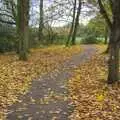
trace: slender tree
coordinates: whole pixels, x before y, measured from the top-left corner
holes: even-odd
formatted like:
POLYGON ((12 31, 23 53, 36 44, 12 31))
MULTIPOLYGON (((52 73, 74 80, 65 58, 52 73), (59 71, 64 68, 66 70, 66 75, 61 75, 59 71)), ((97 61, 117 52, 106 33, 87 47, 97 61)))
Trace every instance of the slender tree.
POLYGON ((79 0, 78 8, 77 13, 75 20, 74 30, 72 36, 72 42, 71 40, 73 46, 74 45, 75 45, 76 36, 78 25, 79 27, 79 18, 81 10, 81 6, 82 4, 81 0, 79 0))
POLYGON ((77 0, 74 0, 74 5, 73 3, 74 7, 73 10, 72 23, 69 33, 67 43, 66 41, 66 46, 68 46, 71 38, 71 36, 73 33, 75 20, 76 8, 76 6, 77 0))
POLYGON ((43 26, 44 28, 43 19, 43 0, 40 0, 40 4, 39 9, 40 7, 40 13, 39 26, 39 40, 42 40, 43 38, 43 26))

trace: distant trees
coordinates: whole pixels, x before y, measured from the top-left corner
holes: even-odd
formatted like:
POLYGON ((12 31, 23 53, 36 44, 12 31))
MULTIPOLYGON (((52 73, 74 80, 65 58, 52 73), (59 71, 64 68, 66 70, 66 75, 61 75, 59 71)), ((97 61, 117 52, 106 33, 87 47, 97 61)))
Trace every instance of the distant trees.
MULTIPOLYGON (((18 51, 20 60, 27 60, 28 44, 28 38, 29 22, 29 0, 16 0, 18 1, 12 0, 1 0, 1 5, 2 7, 0 9, 0 21, 2 24, 6 24, 11 25, 12 30, 15 30, 15 28, 18 36, 18 40, 17 43, 14 43, 19 45, 15 45, 18 47, 17 50, 18 51)), ((16 34, 14 33, 15 35, 13 36, 16 36, 16 34)))
POLYGON ((108 33, 106 33, 106 27, 104 19, 101 18, 101 16, 95 16, 95 17, 91 19, 87 25, 81 24, 79 24, 77 33, 77 37, 80 39, 80 43, 85 44, 95 44, 104 43, 105 39, 109 39, 108 38, 108 33), (107 38, 106 37, 107 35, 107 38))
POLYGON ((17 8, 16 4, 17 5, 15 1, 13 0, 1 0, 0 2, 1 6, 0 11, 0 21, 1 23, 10 24, 11 25, 16 24, 16 13, 17 15, 16 6, 17 8))
POLYGON ((77 31, 79 24, 79 20, 81 9, 82 4, 82 0, 77 0, 79 1, 75 0, 74 0, 73 9, 73 14, 72 18, 73 16, 70 30, 68 37, 68 39, 66 43, 66 45, 67 47, 70 41, 72 45, 75 45, 75 42, 77 31), (78 3, 78 9, 77 6, 77 1, 78 3), (77 8, 77 12, 76 14, 76 10, 77 8))
POLYGON ((76 12, 77 0, 74 0, 73 7, 74 5, 73 10, 72 21, 69 33, 67 43, 66 41, 66 46, 70 45, 69 44, 70 41, 71 43, 71 37, 73 34, 74 28, 75 18, 76 12))
POLYGON ((79 24, 79 20, 81 9, 82 1, 80 0, 78 1, 78 5, 77 14, 75 20, 73 33, 72 36, 72 42, 71 40, 73 46, 74 44, 75 46, 75 43, 77 31, 79 24))
MULTIPOLYGON (((103 44, 105 40, 107 43, 108 35, 107 26, 105 21, 99 13, 98 15, 97 15, 89 21, 88 25, 87 26, 88 30, 92 31, 91 32, 90 35, 94 37, 91 39, 95 39, 92 41, 96 41, 96 44, 98 41, 98 44, 100 40, 103 44)), ((89 35, 88 36, 89 38, 89 35)))
POLYGON ((15 27, 14 27, 16 23, 16 4, 14 0, 0 0, 0 52, 3 52, 16 50, 16 41, 17 41, 15 37, 15 27))

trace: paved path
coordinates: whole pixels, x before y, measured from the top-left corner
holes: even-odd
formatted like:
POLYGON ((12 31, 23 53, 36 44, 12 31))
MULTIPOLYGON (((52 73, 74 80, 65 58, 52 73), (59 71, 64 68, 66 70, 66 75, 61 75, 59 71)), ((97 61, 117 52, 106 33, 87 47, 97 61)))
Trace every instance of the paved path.
POLYGON ((73 56, 70 60, 65 62, 59 69, 52 72, 48 74, 43 76, 38 80, 34 80, 32 83, 32 85, 29 91, 26 95, 20 97, 20 102, 14 104, 8 108, 7 120, 68 120, 68 117, 70 113, 71 106, 69 106, 69 102, 67 99, 67 91, 68 93, 66 86, 67 80, 72 76, 71 71, 72 69, 76 67, 81 63, 82 63, 87 60, 93 55, 94 55, 96 50, 94 47, 90 46, 85 46, 85 50, 81 53, 73 56))

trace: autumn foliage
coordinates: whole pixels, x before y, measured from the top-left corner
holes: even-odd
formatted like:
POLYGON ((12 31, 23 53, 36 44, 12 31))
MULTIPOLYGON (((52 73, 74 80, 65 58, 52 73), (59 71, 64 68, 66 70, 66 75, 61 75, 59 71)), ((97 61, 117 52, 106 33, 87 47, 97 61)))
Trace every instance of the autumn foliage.
POLYGON ((120 90, 120 86, 116 83, 115 85, 109 86, 108 86, 106 81, 107 75, 107 64, 108 64, 105 58, 108 56, 104 56, 101 52, 102 48, 104 50, 102 47, 98 46, 97 46, 100 50, 100 52, 98 51, 95 56, 92 57, 89 61, 82 64, 76 69, 74 71, 75 76, 69 80, 69 84, 68 86, 70 94, 71 103, 74 107, 74 110, 71 116, 70 117, 71 120, 119 120, 120 118, 120 95, 119 97, 120 90))
POLYGON ((29 88, 30 85, 32 80, 33 80, 40 77, 42 75, 54 70, 55 69, 66 60, 67 60, 74 54, 80 52, 80 48, 79 46, 75 46, 68 48, 63 47, 65 46, 50 46, 52 47, 37 49, 31 49, 31 52, 29 56, 29 60, 25 62, 23 61, 19 61, 19 59, 17 55, 13 53, 9 53, 4 55, 0 55, 0 67, 1 65, 0 74, 0 109, 1 115, 4 109, 9 105, 13 104, 16 101, 19 94, 25 94, 29 88))

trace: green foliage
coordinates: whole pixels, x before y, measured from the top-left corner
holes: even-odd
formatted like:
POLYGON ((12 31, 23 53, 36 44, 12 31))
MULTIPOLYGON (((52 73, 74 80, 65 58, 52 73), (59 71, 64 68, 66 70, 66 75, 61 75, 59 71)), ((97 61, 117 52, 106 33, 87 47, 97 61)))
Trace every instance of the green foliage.
POLYGON ((88 24, 85 26, 81 24, 79 27, 78 34, 76 35, 82 38, 81 43, 88 44, 97 44, 103 42, 103 39, 106 35, 107 34, 109 33, 106 33, 106 27, 107 29, 106 25, 107 26, 105 23, 104 19, 98 14, 98 15, 94 17, 94 18, 90 20, 88 24))
POLYGON ((38 39, 38 29, 34 28, 29 28, 29 47, 32 48, 38 46, 39 46, 40 42, 38 39))
POLYGON ((84 37, 81 42, 85 44, 90 44, 98 42, 97 41, 95 37, 95 36, 90 34, 90 35, 84 37))
POLYGON ((8 37, 0 37, 0 52, 3 52, 1 53, 11 51, 16 51, 17 49, 17 42, 15 38, 11 36, 6 36, 8 37))
POLYGON ((81 43, 86 44, 98 44, 102 42, 102 40, 100 39, 96 39, 98 38, 94 35, 96 34, 90 34, 86 36, 81 40, 81 43))
POLYGON ((55 44, 65 44, 67 40, 67 36, 65 35, 57 35, 55 40, 54 43, 55 44))
POLYGON ((15 51, 17 48, 17 39, 15 33, 15 28, 9 25, 3 24, 1 24, 0 27, 0 52, 2 52, 15 51))

